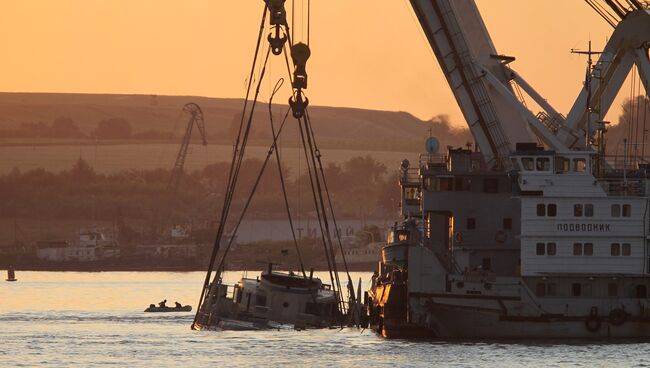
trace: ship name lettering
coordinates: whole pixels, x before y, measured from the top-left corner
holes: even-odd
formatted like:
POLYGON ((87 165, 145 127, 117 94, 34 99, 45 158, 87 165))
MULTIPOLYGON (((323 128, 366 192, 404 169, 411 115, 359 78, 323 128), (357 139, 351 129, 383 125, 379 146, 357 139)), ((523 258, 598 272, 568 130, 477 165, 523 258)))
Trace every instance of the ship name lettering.
POLYGON ((557 224, 557 231, 568 232, 575 232, 579 231, 584 232, 607 232, 611 231, 610 224, 577 224, 571 223, 569 224, 565 223, 563 224, 557 224))

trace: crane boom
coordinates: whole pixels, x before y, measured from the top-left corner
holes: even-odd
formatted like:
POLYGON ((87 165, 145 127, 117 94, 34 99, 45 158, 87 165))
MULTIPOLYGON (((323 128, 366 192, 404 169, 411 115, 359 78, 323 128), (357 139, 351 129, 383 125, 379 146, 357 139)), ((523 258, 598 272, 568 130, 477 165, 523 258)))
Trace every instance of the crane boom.
POLYGON ((196 125, 200 133, 204 147, 207 143, 205 131, 203 114, 201 109, 196 103, 187 103, 182 110, 190 115, 188 123, 186 127, 185 133, 182 139, 180 148, 176 158, 174 166, 171 172, 170 180, 168 184, 168 189, 174 196, 178 189, 183 172, 189 146, 194 126, 196 125))
POLYGON ((508 157, 515 144, 521 142, 534 142, 535 138, 528 129, 527 119, 522 115, 520 109, 513 105, 507 94, 515 96, 510 83, 509 70, 497 56, 495 48, 473 0, 411 0, 411 4, 476 141, 487 162, 497 166, 506 168, 510 165, 508 157), (485 77, 487 71, 493 76, 496 83, 500 84, 506 91, 498 91, 485 77))
MULTIPOLYGON (((591 95, 589 113, 586 108, 588 91, 587 87, 582 89, 567 117, 563 128, 559 131, 558 136, 565 144, 571 147, 577 146, 582 140, 575 140, 576 131, 586 131, 588 121, 595 121, 605 116, 612 105, 616 96, 632 68, 636 63, 647 94, 650 71, 648 56, 648 45, 650 45, 650 10, 639 7, 622 15, 622 20, 616 25, 615 30, 601 54, 596 66, 592 72, 591 95), (573 137, 569 134, 574 132, 573 137)), ((589 136, 593 135, 594 126, 590 126, 589 136)))

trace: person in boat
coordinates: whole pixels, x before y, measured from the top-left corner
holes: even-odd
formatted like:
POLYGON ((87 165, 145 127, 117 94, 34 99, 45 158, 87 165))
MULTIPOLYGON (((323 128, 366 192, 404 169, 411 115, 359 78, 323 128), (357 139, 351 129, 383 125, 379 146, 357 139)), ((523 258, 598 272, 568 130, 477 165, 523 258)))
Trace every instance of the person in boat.
POLYGON ((178 308, 182 308, 182 305, 178 302, 176 300, 175 305, 175 307, 178 308))
POLYGON ((160 308, 166 308, 166 304, 167 300, 166 299, 164 300, 159 303, 158 304, 160 308))

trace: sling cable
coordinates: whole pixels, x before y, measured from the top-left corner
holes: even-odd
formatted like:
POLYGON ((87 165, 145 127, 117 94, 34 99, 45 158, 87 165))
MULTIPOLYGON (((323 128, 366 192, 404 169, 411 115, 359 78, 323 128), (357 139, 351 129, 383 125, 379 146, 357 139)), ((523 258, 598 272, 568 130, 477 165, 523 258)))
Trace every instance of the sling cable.
POLYGON ((348 288, 350 292, 350 304, 355 306, 355 320, 358 326, 358 307, 354 295, 354 291, 342 247, 329 192, 326 186, 320 152, 317 148, 307 109, 309 101, 304 92, 307 87, 306 63, 311 53, 307 43, 292 44, 284 6, 285 0, 266 0, 245 97, 242 117, 235 142, 219 224, 197 310, 192 327, 196 327, 197 321, 210 318, 214 301, 218 296, 224 270, 224 262, 239 228, 250 205, 269 161, 274 154, 278 165, 284 202, 303 277, 307 278, 292 219, 277 143, 290 111, 299 124, 304 152, 307 159, 311 186, 323 244, 333 291, 337 297, 342 327, 344 323, 341 317, 347 313, 335 260, 335 251, 331 236, 323 191, 328 202, 329 214, 335 226, 335 230, 348 279, 348 288), (271 52, 274 56, 284 54, 292 87, 292 94, 289 100, 289 107, 276 133, 272 112, 272 100, 283 84, 282 78, 274 87, 269 103, 270 124, 273 139, 265 159, 240 215, 231 233, 219 262, 214 266, 223 240, 232 202, 236 189, 251 129, 253 117, 271 52), (263 58, 257 84, 253 94, 252 89, 258 59, 263 53, 262 39, 268 14, 271 31, 267 38, 269 45, 263 58), (287 42, 290 46, 294 69, 292 73, 288 61, 287 42))

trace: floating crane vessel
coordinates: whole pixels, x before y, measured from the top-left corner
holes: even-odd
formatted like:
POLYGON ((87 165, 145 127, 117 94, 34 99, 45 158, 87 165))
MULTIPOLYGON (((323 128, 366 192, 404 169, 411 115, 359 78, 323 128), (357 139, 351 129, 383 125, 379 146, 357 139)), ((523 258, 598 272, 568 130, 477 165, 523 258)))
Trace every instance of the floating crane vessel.
POLYGON ((650 11, 647 3, 638 1, 586 1, 615 29, 603 51, 584 51, 590 60, 585 85, 567 116, 560 113, 513 68, 513 57, 498 54, 473 0, 410 0, 412 6, 476 141, 477 150, 455 149, 439 155, 435 139, 429 139, 426 152, 417 163, 401 163, 401 219, 392 228, 369 293, 368 309, 371 327, 386 337, 428 336, 437 338, 524 339, 563 338, 650 338, 650 266, 649 221, 650 169, 643 157, 633 154, 627 141, 624 158, 605 155, 606 123, 602 120, 631 70, 636 67, 639 85, 647 92, 650 78, 650 11), (534 114, 521 99, 524 93, 543 110, 534 114))

